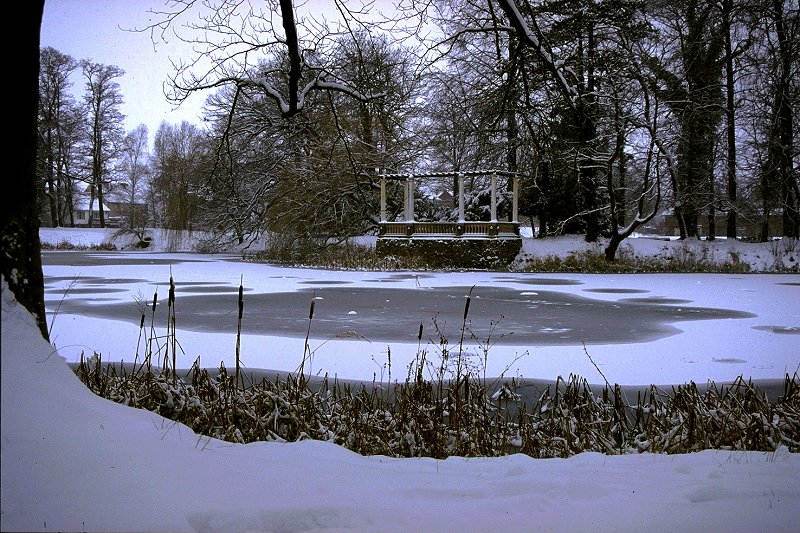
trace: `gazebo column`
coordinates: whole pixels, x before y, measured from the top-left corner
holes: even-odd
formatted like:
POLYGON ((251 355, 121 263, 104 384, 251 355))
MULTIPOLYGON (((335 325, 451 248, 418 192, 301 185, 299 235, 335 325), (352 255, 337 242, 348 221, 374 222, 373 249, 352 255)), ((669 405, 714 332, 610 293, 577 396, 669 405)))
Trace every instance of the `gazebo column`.
POLYGON ((381 177, 380 182, 380 222, 384 224, 387 220, 386 193, 386 181, 385 177, 381 177))
POLYGON ((459 172, 458 175, 458 222, 461 223, 465 222, 464 192, 464 178, 463 174, 459 172))
POLYGON ((516 176, 513 177, 512 196, 512 223, 519 223, 519 214, 518 210, 519 204, 519 178, 516 176))
POLYGON ((406 222, 414 222, 414 186, 413 177, 409 176, 406 181, 405 195, 406 205, 406 211, 405 216, 406 222))
POLYGON ((496 190, 496 174, 493 173, 491 176, 491 184, 490 189, 491 193, 490 208, 490 212, 491 222, 497 222, 497 213, 496 190))

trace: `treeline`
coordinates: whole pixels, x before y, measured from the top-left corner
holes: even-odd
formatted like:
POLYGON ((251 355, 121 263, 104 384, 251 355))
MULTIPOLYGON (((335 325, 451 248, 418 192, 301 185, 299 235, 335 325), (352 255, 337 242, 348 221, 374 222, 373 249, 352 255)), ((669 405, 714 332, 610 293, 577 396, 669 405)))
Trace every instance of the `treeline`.
MULTIPOLYGON (((583 233, 589 241, 608 236, 608 259, 612 259, 621 240, 665 214, 674 219, 681 237, 745 236, 742 226, 757 227, 755 239, 800 235, 798 173, 800 93, 800 7, 783 0, 685 0, 663 3, 617 0, 574 1, 449 0, 422 7, 414 3, 380 16, 374 10, 339 10, 338 26, 317 21, 283 4, 271 15, 246 13, 238 33, 228 31, 238 14, 235 4, 222 0, 211 6, 194 3, 164 22, 180 32, 179 21, 201 30, 197 53, 214 61, 201 72, 187 59, 170 79, 175 102, 199 90, 208 96, 204 128, 163 125, 156 134, 153 154, 137 153, 135 142, 111 127, 94 131, 114 109, 116 68, 110 67, 111 89, 94 97, 91 63, 77 63, 51 49, 42 50, 41 176, 52 224, 69 224, 69 180, 81 179, 99 199, 109 187, 127 186, 132 205, 140 185, 147 210, 146 223, 178 228, 203 227, 240 242, 269 230, 296 239, 338 239, 374 231, 378 223, 379 175, 385 172, 507 170, 520 173, 522 185, 520 212, 534 223, 540 237, 560 233, 583 233), (77 104, 45 83, 51 56, 62 69, 80 68, 86 80, 86 96, 77 104), (202 9, 216 10, 216 17, 204 16, 202 9), (96 105, 106 95, 108 106, 96 105)), ((456 217, 456 181, 419 183, 415 209, 419 220, 456 217)), ((489 185, 476 178, 467 180, 467 208, 470 219, 488 217, 489 185)), ((389 217, 398 215, 404 207, 400 183, 389 187, 389 217)), ((508 190, 501 190, 500 213, 509 211, 508 190)))
POLYGON ((123 100, 118 81, 126 73, 116 66, 75 59, 48 46, 40 51, 39 101, 37 174, 40 178, 40 211, 43 224, 51 226, 94 226, 105 227, 111 223, 137 230, 149 225, 180 229, 188 229, 195 217, 195 183, 203 174, 201 167, 210 145, 207 136, 199 127, 186 123, 179 125, 162 124, 156 133, 152 153, 150 149, 147 126, 141 125, 126 133, 122 124, 124 117, 120 110, 123 100), (72 89, 75 76, 82 82, 83 91, 77 99, 72 89), (106 208, 111 205, 116 207, 112 218, 106 208))

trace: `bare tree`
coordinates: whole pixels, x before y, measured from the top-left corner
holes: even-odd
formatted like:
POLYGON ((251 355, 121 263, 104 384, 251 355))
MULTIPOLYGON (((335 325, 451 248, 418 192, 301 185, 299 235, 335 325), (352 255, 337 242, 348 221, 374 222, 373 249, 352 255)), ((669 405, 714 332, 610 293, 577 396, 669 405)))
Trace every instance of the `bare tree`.
POLYGON ((141 199, 144 192, 145 184, 149 169, 147 164, 148 156, 148 129, 143 123, 126 135, 122 142, 121 163, 124 179, 121 185, 126 189, 128 204, 127 223, 128 229, 135 230, 146 223, 146 213, 141 212, 137 205, 141 199))
POLYGON ((726 127, 726 173, 728 208, 728 213, 726 225, 726 237, 730 239, 737 239, 737 182, 736 175, 737 169, 736 146, 736 117, 735 94, 736 87, 735 80, 733 36, 733 26, 734 4, 733 0, 722 0, 722 20, 725 43, 725 77, 726 101, 725 105, 726 127))
POLYGON ((68 133, 71 107, 74 103, 69 92, 71 74, 77 67, 77 63, 73 58, 50 47, 41 49, 40 59, 39 90, 39 168, 44 178, 44 195, 48 202, 50 222, 53 227, 63 225, 67 191, 71 190, 71 181, 67 183, 68 179, 63 172, 66 162, 65 146, 68 142, 68 133))
POLYGON ((197 219, 199 210, 202 180, 208 160, 209 148, 202 131, 194 125, 185 121, 178 125, 172 125, 162 122, 155 135, 152 162, 152 175, 150 186, 154 193, 154 208, 158 210, 158 217, 163 227, 176 230, 192 230, 197 219))
POLYGON ((742 67, 739 77, 741 85, 740 115, 744 124, 739 132, 742 146, 741 157, 745 175, 745 195, 748 191, 756 206, 753 218, 760 218, 761 226, 758 237, 764 242, 774 234, 797 235, 800 203, 797 172, 797 158, 800 153, 800 85, 796 74, 800 68, 800 38, 800 8, 787 1, 757 0, 741 11, 749 33, 750 45, 741 59, 742 67), (776 214, 781 218, 782 229, 769 222, 775 219, 776 214))
POLYGON ((89 135, 88 145, 90 160, 90 203, 89 226, 93 220, 93 211, 92 206, 96 196, 99 206, 99 222, 101 227, 105 227, 104 198, 104 186, 110 179, 111 163, 117 154, 122 136, 122 115, 118 108, 122 103, 122 96, 116 79, 124 74, 124 70, 112 65, 105 65, 84 60, 80 64, 86 84, 86 92, 84 98, 89 135))
MULTIPOLYGON (((220 0, 205 2, 194 0, 178 0, 172 4, 173 9, 152 12, 160 20, 140 31, 149 31, 154 40, 166 37, 171 30, 181 39, 194 45, 198 53, 195 57, 176 64, 176 70, 170 81, 169 98, 178 103, 186 99, 191 93, 226 86, 234 86, 236 90, 257 93, 274 102, 284 118, 292 118, 305 108, 309 93, 317 91, 331 91, 344 93, 362 101, 374 96, 361 93, 342 79, 339 74, 329 67, 326 44, 334 32, 325 23, 311 18, 297 17, 292 0, 268 1, 266 8, 258 8, 238 0, 220 0), (193 14, 195 18, 187 22, 183 29, 176 27, 193 14)), ((354 15, 344 4, 336 0, 335 4, 344 17, 353 19, 354 15)))
POLYGON ((777 40, 777 57, 779 61, 778 79, 774 89, 775 101, 775 126, 770 136, 775 147, 775 163, 781 186, 781 198, 783 206, 783 235, 789 237, 800 237, 800 189, 797 176, 798 170, 794 167, 795 145, 795 119, 792 107, 797 107, 797 71, 792 68, 792 64, 797 58, 798 47, 797 39, 800 28, 800 16, 797 9, 788 14, 783 0, 772 0, 769 10, 777 40), (794 79, 795 90, 791 89, 794 79))

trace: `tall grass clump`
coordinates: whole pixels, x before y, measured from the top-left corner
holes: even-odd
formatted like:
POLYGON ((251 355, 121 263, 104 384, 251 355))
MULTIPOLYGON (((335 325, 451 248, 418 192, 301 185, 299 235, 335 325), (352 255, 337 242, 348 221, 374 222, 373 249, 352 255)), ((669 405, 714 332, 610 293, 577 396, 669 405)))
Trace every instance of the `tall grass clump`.
POLYGON ((41 249, 45 251, 50 251, 55 250, 62 251, 66 250, 71 251, 113 251, 117 249, 113 243, 107 241, 88 245, 82 244, 74 244, 65 239, 57 243, 41 242, 41 249))
POLYGON ((704 253, 698 254, 686 247, 679 247, 673 254, 663 258, 636 257, 630 254, 620 253, 616 261, 612 262, 607 261, 603 253, 591 250, 572 252, 563 258, 555 255, 539 256, 526 255, 517 260, 514 270, 525 272, 616 273, 746 273, 750 271, 750 265, 739 260, 738 256, 730 256, 729 260, 715 261, 704 253))
POLYGON ((340 242, 330 242, 325 239, 303 238, 274 234, 268 237, 263 250, 245 255, 245 259, 252 261, 272 263, 290 266, 300 266, 335 269, 387 271, 416 269, 417 270, 428 270, 432 268, 422 256, 386 256, 378 254, 374 247, 348 241, 340 242))
POLYGON ((397 457, 497 456, 517 452, 540 458, 565 457, 587 451, 615 454, 647 452, 684 453, 710 449, 773 451, 782 446, 800 453, 800 380, 786 375, 783 394, 771 402, 754 384, 741 378, 728 385, 709 384, 703 392, 694 382, 664 390, 652 386, 629 403, 618 385, 595 390, 581 377, 560 378, 529 404, 523 401, 516 380, 501 380, 491 390, 472 374, 457 380, 434 381, 423 379, 419 368, 409 369, 410 378, 401 383, 352 385, 323 377, 317 384, 292 373, 240 387, 222 364, 214 374, 196 364, 176 382, 170 372, 162 370, 131 372, 125 367, 102 363, 99 357, 81 360, 74 372, 95 394, 128 406, 147 409, 188 426, 200 434, 233 442, 317 440, 332 441, 364 455, 378 454, 397 457))

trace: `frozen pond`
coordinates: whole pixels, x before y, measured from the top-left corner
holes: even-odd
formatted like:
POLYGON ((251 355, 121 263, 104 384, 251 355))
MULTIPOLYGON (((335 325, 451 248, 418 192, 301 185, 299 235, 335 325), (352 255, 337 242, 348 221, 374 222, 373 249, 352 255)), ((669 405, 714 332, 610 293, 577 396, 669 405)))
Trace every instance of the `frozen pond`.
POLYGON ((366 379, 388 373, 388 349, 392 354, 395 373, 416 356, 419 323, 425 325, 421 346, 435 356, 442 337, 452 345, 459 343, 466 294, 472 294, 464 342, 475 359, 483 360, 482 346, 490 345, 487 372, 547 378, 574 373, 597 377, 583 346, 611 380, 627 383, 665 382, 731 378, 741 374, 758 378, 778 378, 800 365, 800 275, 594 275, 463 272, 453 273, 386 273, 285 268, 242 262, 235 257, 180 254, 50 252, 43 254, 48 313, 57 311, 52 337, 69 360, 96 349, 112 360, 133 360, 141 314, 157 290, 159 303, 154 322, 162 331, 166 320, 166 297, 170 272, 175 279, 178 338, 184 349, 183 367, 199 356, 206 366, 232 362, 232 338, 236 329, 238 283, 243 278, 245 300, 243 353, 247 366, 294 371, 303 352, 303 339, 309 330, 308 311, 312 300, 316 309, 310 330, 315 371, 366 379))

